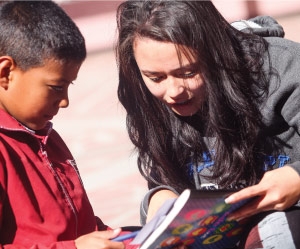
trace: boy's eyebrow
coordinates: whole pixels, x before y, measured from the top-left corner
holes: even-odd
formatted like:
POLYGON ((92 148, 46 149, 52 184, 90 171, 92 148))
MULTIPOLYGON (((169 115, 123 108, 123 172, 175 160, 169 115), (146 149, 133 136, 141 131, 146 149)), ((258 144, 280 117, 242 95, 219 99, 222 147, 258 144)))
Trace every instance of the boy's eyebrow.
POLYGON ((64 78, 51 79, 50 81, 52 82, 56 82, 65 83, 66 84, 71 83, 75 81, 76 81, 77 77, 71 80, 68 80, 64 78))

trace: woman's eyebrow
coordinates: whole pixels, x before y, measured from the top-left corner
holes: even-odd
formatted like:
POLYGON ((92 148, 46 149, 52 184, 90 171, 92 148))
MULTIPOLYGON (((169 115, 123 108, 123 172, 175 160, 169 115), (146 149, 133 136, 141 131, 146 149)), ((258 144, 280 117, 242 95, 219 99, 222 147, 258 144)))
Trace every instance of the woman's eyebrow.
POLYGON ((141 70, 143 69, 139 70, 144 74, 158 74, 159 72, 147 70, 141 70))
MULTIPOLYGON (((182 65, 181 67, 179 67, 171 70, 167 73, 175 73, 180 71, 189 70, 193 69, 197 67, 197 63, 193 63, 191 64, 182 65)), ((153 71, 145 69, 146 70, 140 69, 140 71, 144 74, 158 74, 162 73, 158 71, 153 71)))
POLYGON ((189 64, 183 65, 180 67, 171 71, 171 73, 181 72, 183 71, 192 70, 196 68, 197 68, 197 63, 191 63, 193 64, 189 64))

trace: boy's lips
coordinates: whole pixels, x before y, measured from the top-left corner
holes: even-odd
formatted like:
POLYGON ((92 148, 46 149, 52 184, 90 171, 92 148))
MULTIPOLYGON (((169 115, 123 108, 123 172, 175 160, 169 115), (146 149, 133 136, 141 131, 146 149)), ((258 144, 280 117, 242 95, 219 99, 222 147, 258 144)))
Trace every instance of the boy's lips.
POLYGON ((57 114, 54 114, 50 115, 52 114, 48 115, 48 114, 44 116, 45 118, 49 120, 53 119, 53 117, 57 114))
POLYGON ((53 116, 47 115, 45 115, 45 117, 48 121, 49 120, 53 119, 53 116))

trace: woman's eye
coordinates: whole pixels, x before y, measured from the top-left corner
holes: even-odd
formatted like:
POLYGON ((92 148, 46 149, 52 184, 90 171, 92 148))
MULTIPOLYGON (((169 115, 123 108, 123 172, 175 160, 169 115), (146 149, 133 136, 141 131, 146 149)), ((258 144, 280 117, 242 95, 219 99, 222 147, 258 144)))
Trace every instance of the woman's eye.
POLYGON ((162 78, 160 77, 150 77, 149 79, 154 82, 160 82, 162 78))
POLYGON ((183 73, 179 75, 181 78, 191 78, 195 76, 196 74, 196 72, 194 71, 188 71, 190 72, 183 73))
POLYGON ((165 77, 166 76, 158 75, 145 75, 147 78, 153 82, 158 83, 162 81, 165 77))

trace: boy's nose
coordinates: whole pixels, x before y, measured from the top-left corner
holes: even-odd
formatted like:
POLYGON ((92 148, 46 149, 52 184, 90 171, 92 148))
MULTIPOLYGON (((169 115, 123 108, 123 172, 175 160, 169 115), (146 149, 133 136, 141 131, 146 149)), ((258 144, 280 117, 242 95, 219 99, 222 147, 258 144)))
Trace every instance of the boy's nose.
POLYGON ((59 108, 67 108, 69 105, 69 101, 68 97, 64 97, 66 98, 61 99, 59 104, 59 108))

